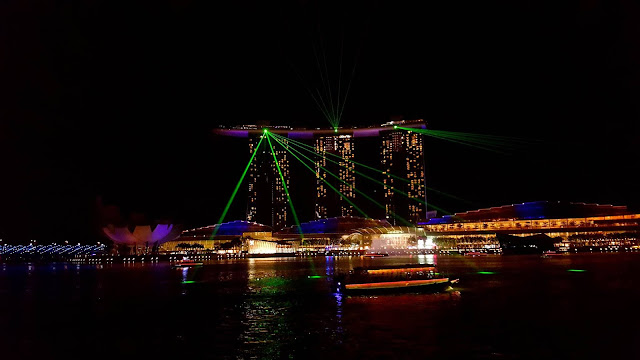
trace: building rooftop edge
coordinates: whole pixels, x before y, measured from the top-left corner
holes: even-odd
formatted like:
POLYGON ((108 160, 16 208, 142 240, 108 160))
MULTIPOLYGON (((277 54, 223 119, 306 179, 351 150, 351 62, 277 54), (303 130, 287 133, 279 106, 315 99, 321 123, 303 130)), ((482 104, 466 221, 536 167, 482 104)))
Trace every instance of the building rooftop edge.
POLYGON ((393 130, 394 126, 402 125, 404 127, 426 129, 426 123, 422 118, 415 120, 410 120, 392 121, 379 125, 367 127, 350 127, 346 128, 342 127, 334 128, 316 128, 312 129, 306 128, 298 128, 287 126, 274 126, 240 125, 233 127, 219 127, 212 130, 213 134, 235 137, 248 137, 251 135, 258 135, 262 134, 264 129, 268 129, 272 133, 283 135, 294 138, 297 137, 309 137, 321 135, 329 136, 336 135, 351 135, 355 137, 372 137, 379 136, 379 132, 393 130))

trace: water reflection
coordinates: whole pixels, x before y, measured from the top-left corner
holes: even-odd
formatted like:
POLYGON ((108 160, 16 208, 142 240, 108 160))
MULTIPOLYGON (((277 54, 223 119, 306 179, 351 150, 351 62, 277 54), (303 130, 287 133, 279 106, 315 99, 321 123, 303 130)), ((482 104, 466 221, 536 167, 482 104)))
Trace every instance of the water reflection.
POLYGON ((336 292, 333 294, 336 302, 336 318, 335 316, 336 321, 335 342, 338 345, 342 344, 344 338, 343 317, 343 294, 339 292, 336 292))
POLYGON ((417 255, 418 259, 418 263, 420 264, 437 265, 437 255, 435 254, 421 254, 417 255))
POLYGON ((186 282, 188 278, 187 277, 189 269, 188 267, 184 267, 183 269, 182 267, 182 282, 184 283, 186 282))
POLYGON ((550 260, 534 256, 499 256, 471 258, 460 256, 392 256, 383 258, 331 257, 277 259, 240 259, 213 262, 201 268, 172 269, 169 264, 136 264, 72 265, 64 272, 62 263, 52 264, 1 264, 0 276, 0 346, 6 359, 66 358, 72 349, 78 354, 110 353, 108 357, 173 358, 185 357, 233 359, 328 358, 476 359, 481 358, 640 358, 640 349, 634 345, 639 333, 633 330, 640 321, 640 312, 634 311, 640 301, 640 254, 572 254, 566 258, 550 260), (329 281, 336 272, 347 271, 355 266, 370 266, 412 263, 428 264, 437 261, 439 269, 461 280, 447 293, 368 296, 348 296, 333 292, 329 281), (132 324, 136 327, 136 336, 116 336, 132 324), (609 309, 607 316, 594 313, 594 309, 609 309))
POLYGON ((247 273, 248 277, 247 292, 242 308, 244 317, 242 323, 245 328, 240 337, 240 342, 247 345, 240 350, 242 357, 271 359, 288 358, 293 357, 291 342, 296 338, 291 325, 292 317, 290 313, 293 303, 287 296, 291 281, 279 275, 277 270, 270 266, 265 268, 258 263, 266 261, 251 258, 248 262, 247 273))

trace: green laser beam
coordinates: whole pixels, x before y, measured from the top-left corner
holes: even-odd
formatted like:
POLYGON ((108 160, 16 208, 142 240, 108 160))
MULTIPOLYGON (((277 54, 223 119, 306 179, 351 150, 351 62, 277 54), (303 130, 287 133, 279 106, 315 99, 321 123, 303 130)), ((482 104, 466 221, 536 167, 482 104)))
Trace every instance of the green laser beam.
MULTIPOLYGON (((352 171, 368 180, 380 185, 385 189, 389 189, 408 198, 426 206, 433 209, 437 210, 446 214, 450 214, 451 213, 425 201, 417 197, 412 196, 407 193, 392 186, 386 184, 380 181, 365 174, 354 169, 351 169, 339 162, 331 159, 318 153, 314 150, 311 150, 305 147, 299 147, 300 148, 324 159, 340 166, 344 168, 352 171)), ((281 135, 273 134, 279 137, 285 139, 287 139, 281 135)), ((350 160, 340 157, 338 158, 348 161, 350 160)), ((382 174, 387 175, 386 172, 381 172, 382 174)), ((406 181, 410 183, 407 179, 402 179, 406 181)), ((332 154, 327 152, 326 152, 326 154, 332 154)))
POLYGON ((429 130, 424 129, 408 128, 399 126, 395 127, 394 128, 407 131, 412 132, 418 133, 448 141, 464 145, 481 149, 488 151, 495 152, 503 154, 507 154, 505 152, 490 148, 489 147, 476 145, 467 141, 463 141, 459 139, 454 138, 445 136, 439 136, 435 134, 429 130))
POLYGON ((470 201, 442 191, 430 187, 426 187, 425 185, 426 190, 431 192, 438 193, 456 200, 470 204, 474 204, 474 203, 470 201))
POLYGON ((297 214, 294 208, 287 186, 278 161, 271 142, 270 140, 271 134, 270 132, 267 132, 267 138, 270 149, 273 156, 276 167, 278 172, 289 203, 290 208, 295 221, 299 231, 301 238, 303 237, 301 230, 300 223, 298 219, 297 214))
MULTIPOLYGON (((283 139, 286 139, 292 143, 300 148, 317 156, 325 159, 342 167, 347 168, 346 166, 335 160, 329 159, 328 157, 321 154, 316 151, 314 147, 285 137, 281 135, 273 134, 283 139)), ((336 158, 343 160, 343 161, 352 163, 375 171, 386 175, 386 173, 378 169, 369 166, 340 156, 329 152, 322 152, 336 158)), ((403 181, 410 184, 410 180, 403 178, 391 174, 387 174, 393 177, 403 181)))
POLYGON ((336 114, 333 108, 333 97, 331 89, 331 87, 329 79, 329 72, 327 67, 326 52, 323 47, 321 42, 320 42, 325 72, 325 79, 326 79, 329 98, 329 102, 331 110, 333 115, 334 123, 334 127, 338 125, 335 123, 336 119, 336 114))
POLYGON ((329 110, 319 90, 319 89, 316 88, 316 92, 318 93, 318 96, 323 107, 325 108, 326 112, 326 117, 329 122, 332 128, 336 126, 333 120, 333 115, 329 110))
POLYGON ((343 95, 344 82, 343 75, 345 71, 343 62, 344 56, 344 36, 341 41, 340 51, 338 61, 337 83, 332 85, 332 79, 336 74, 329 71, 329 61, 327 61, 327 52, 321 39, 318 44, 311 40, 311 46, 313 50, 313 55, 320 79, 320 86, 310 86, 290 60, 286 59, 312 98, 316 105, 330 124, 333 129, 339 126, 353 81, 357 65, 359 50, 355 57, 346 88, 343 95), (337 97, 334 93, 335 88, 337 88, 337 97))
MULTIPOLYGON (((329 158, 317 152, 314 147, 304 143, 290 139, 278 134, 273 134, 282 139, 286 139, 292 144, 310 153, 345 168, 349 169, 340 162, 329 158)), ((340 156, 329 152, 324 152, 327 154, 342 160, 346 162, 350 162, 357 165, 371 169, 383 175, 387 175, 404 182, 410 184, 410 180, 383 171, 340 156)), ((419 198, 409 196, 409 195, 392 187, 392 190, 426 205, 426 206, 446 214, 452 214, 450 212, 430 203, 427 203, 419 198)), ((472 203, 472 202, 444 192, 425 186, 425 190, 436 192, 454 199, 467 203, 472 203)), ((354 169, 351 170, 369 180, 378 183, 386 188, 391 186, 385 184, 365 174, 354 169)))
POLYGON ((521 143, 528 143, 539 142, 542 140, 534 139, 528 139, 516 137, 511 137, 495 135, 485 134, 479 134, 464 132, 458 132, 439 130, 431 129, 429 130, 436 133, 445 134, 449 134, 457 136, 465 136, 469 138, 482 138, 491 139, 499 141, 521 143))
POLYGON ((338 93, 337 94, 336 114, 338 117, 336 120, 338 125, 340 121, 341 120, 338 114, 339 114, 340 102, 341 86, 342 80, 341 82, 342 76, 342 60, 344 43, 344 39, 342 36, 340 49, 339 64, 338 85, 337 89, 338 93))
POLYGON ((317 100, 315 96, 312 92, 310 93, 312 97, 320 109, 323 113, 325 117, 333 127, 333 123, 331 119, 331 116, 326 108, 326 106, 318 90, 318 89, 315 90, 318 92, 318 96, 320 99, 320 101, 317 100))
MULTIPOLYGON (((370 170, 390 176, 398 180, 408 183, 410 183, 410 180, 398 176, 393 174, 388 174, 384 171, 380 170, 376 168, 353 160, 347 159, 336 154, 327 152, 325 153, 331 156, 357 165, 370 170)), ((291 139, 285 137, 281 135, 273 134, 289 141, 293 144, 297 145, 300 147, 304 147, 310 149, 306 151, 312 152, 318 156, 325 157, 316 152, 314 147, 304 143, 291 139)))
MULTIPOLYGON (((408 198, 425 205, 429 208, 437 210, 445 214, 450 214, 450 212, 437 206, 432 203, 428 203, 420 198, 411 196, 407 193, 395 188, 354 169, 350 169, 346 166, 339 162, 329 158, 316 152, 315 148, 307 144, 291 139, 289 139, 281 135, 273 134, 274 136, 287 141, 289 143, 314 155, 322 158, 333 163, 350 170, 359 175, 369 180, 381 185, 386 189, 387 188, 408 198)), ((387 175, 403 181, 407 183, 411 183, 410 180, 405 179, 378 169, 356 162, 328 152, 325 153, 341 160, 362 166, 373 170, 384 175, 387 175)), ((455 196, 441 192, 442 193, 456 199, 455 196)), ((469 202, 464 200, 462 201, 469 202)))
MULTIPOLYGON (((320 177, 316 177, 321 180, 342 198, 352 206, 366 218, 370 218, 367 214, 357 206, 345 195, 333 186, 326 180, 320 177)), ((287 149, 281 141, 274 137, 273 139, 286 149, 293 156, 308 169, 315 174, 317 172, 307 164, 302 161, 296 154, 291 151, 291 149, 287 149)))
MULTIPOLYGON (((361 195, 366 199, 370 201, 380 208, 385 210, 385 212, 388 211, 390 215, 408 225, 413 226, 410 222, 398 215, 394 212, 390 210, 387 210, 387 208, 374 199, 369 196, 352 185, 348 183, 322 166, 317 166, 323 170, 327 173, 346 185, 357 193, 361 195)), ((298 150, 293 148, 290 149, 297 152, 297 153, 311 162, 315 164, 314 160, 309 158, 298 150)))
POLYGON ((353 67, 349 80, 343 101, 340 109, 338 115, 338 119, 341 119, 344 111, 344 105, 345 105, 354 76, 357 63, 357 59, 358 58, 354 59, 354 63, 353 67))
POLYGON ((506 146, 513 147, 513 144, 502 143, 494 140, 481 138, 477 137, 471 137, 458 135, 437 133, 432 131, 426 130, 428 131, 427 135, 432 137, 439 138, 445 140, 462 143, 468 146, 476 147, 487 150, 492 151, 501 152, 490 147, 498 148, 502 148, 506 146))
POLYGON ((462 132, 457 132, 429 129, 413 129, 401 127, 393 127, 395 128, 424 134, 432 137, 463 144, 467 146, 471 146, 494 152, 505 153, 501 151, 492 148, 501 149, 507 147, 516 150, 522 151, 522 146, 528 146, 537 142, 539 142, 539 140, 483 134, 477 134, 462 132))
MULTIPOLYGON (((241 176, 232 194, 227 203, 219 220, 218 219, 218 224, 222 224, 223 221, 237 193, 257 153, 264 138, 265 137, 261 137, 259 142, 250 158, 250 159, 241 176)), ((221 226, 216 226, 210 238, 211 239, 216 235, 220 227, 221 226)), ((265 128, 265 133, 267 131, 265 128)))
POLYGON ((320 105, 320 103, 316 98, 311 89, 311 88, 303 78, 298 70, 293 64, 291 61, 287 61, 309 94, 318 107, 321 111, 325 117, 330 123, 331 125, 331 118, 330 116, 324 107, 320 105))
MULTIPOLYGON (((313 48, 313 51, 317 66, 320 74, 321 82, 324 91, 327 95, 330 94, 330 89, 327 89, 327 87, 328 81, 325 81, 325 75, 319 61, 318 52, 314 44, 312 44, 313 48)), ((331 116, 328 120, 333 128, 334 126, 335 128, 335 124, 333 121, 333 112, 332 114, 333 109, 331 107, 331 111, 327 110, 331 115, 331 116)), ((319 97, 324 105, 324 99, 323 101, 322 96, 319 97)), ((316 89, 320 95, 320 91, 316 88, 316 89)), ((325 107, 326 109, 326 104, 325 107)))

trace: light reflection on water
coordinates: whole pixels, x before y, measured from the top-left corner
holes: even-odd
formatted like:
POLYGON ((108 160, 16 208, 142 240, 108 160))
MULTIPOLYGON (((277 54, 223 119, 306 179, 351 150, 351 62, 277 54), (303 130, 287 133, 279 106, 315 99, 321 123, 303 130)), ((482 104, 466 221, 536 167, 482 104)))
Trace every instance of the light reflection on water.
POLYGON ((418 256, 417 254, 418 262, 419 264, 432 265, 437 265, 437 258, 436 254, 419 254, 418 256))
POLYGON ((589 358, 618 357, 639 358, 640 353, 632 344, 640 335, 637 325, 640 319, 636 306, 640 301, 640 254, 573 254, 559 259, 542 259, 538 256, 497 256, 475 257, 421 255, 381 258, 335 257, 258 259, 238 259, 209 262, 199 268, 172 269, 168 264, 59 265, 3 264, 0 275, 0 345, 5 351, 4 358, 66 357, 72 344, 87 352, 100 352, 113 357, 128 355, 164 358, 182 356, 229 359, 333 358, 337 359, 376 358, 589 358), (372 296, 346 296, 332 291, 331 282, 334 275, 357 266, 412 263, 433 264, 437 262, 438 270, 461 279, 453 291, 439 294, 415 294, 372 296), (616 346, 604 340, 602 329, 616 346))
POLYGON ((239 350, 241 358, 264 358, 275 359, 289 357, 285 349, 289 349, 289 340, 295 338, 289 323, 291 317, 289 314, 293 304, 289 297, 284 296, 289 289, 291 280, 280 275, 274 268, 266 267, 259 267, 257 263, 263 263, 268 260, 248 259, 248 279, 246 295, 242 307, 243 320, 242 322, 243 330, 238 339, 244 346, 239 350))

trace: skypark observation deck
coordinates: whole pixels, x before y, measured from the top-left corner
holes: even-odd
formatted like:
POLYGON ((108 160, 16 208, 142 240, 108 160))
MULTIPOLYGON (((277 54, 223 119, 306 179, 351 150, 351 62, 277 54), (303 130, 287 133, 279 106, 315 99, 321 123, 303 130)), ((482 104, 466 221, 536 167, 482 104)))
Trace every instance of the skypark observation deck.
POLYGON ((394 130, 395 127, 400 126, 406 128, 426 129, 426 122, 421 119, 416 120, 411 120, 391 121, 387 123, 372 127, 361 127, 326 129, 318 128, 314 129, 300 128, 296 128, 285 126, 269 126, 247 125, 242 125, 231 128, 217 128, 212 130, 214 134, 234 137, 247 138, 251 136, 257 136, 263 133, 265 129, 272 133, 288 137, 294 139, 312 139, 315 137, 349 135, 355 138, 366 137, 376 137, 380 135, 380 132, 394 130))

